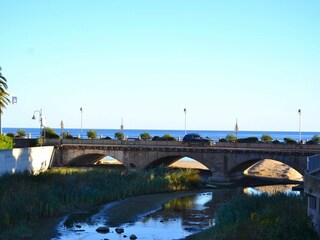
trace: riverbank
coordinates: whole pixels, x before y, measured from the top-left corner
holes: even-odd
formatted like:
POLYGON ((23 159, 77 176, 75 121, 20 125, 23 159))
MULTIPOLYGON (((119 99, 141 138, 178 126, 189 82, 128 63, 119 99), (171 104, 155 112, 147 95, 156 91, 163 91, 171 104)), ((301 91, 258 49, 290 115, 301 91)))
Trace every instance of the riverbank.
POLYGON ((213 227, 200 233, 187 237, 186 240, 199 240, 208 239, 231 240, 263 239, 266 240, 285 240, 289 239, 298 240, 302 239, 309 240, 315 240, 320 239, 317 235, 307 214, 306 207, 306 198, 299 195, 290 195, 281 193, 270 195, 266 194, 256 195, 238 195, 227 201, 219 206, 216 215, 216 225, 213 227))
POLYGON ((0 178, 0 199, 2 204, 0 206, 0 239, 24 239, 32 238, 34 234, 32 224, 42 218, 48 218, 60 216, 65 213, 79 209, 85 209, 89 207, 96 207, 106 203, 134 196, 163 192, 190 190, 197 187, 200 183, 199 176, 195 170, 173 171, 164 168, 160 168, 147 171, 138 171, 130 172, 126 171, 63 169, 53 169, 38 176, 29 176, 25 174, 5 175, 0 178))

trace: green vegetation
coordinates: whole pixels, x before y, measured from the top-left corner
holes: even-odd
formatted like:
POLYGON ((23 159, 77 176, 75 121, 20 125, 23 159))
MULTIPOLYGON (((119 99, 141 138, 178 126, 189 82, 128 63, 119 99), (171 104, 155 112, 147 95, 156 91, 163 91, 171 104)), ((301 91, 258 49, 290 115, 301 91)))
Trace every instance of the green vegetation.
POLYGON ((314 135, 311 140, 306 143, 309 144, 319 144, 320 142, 320 136, 318 135, 314 135))
POLYGON ((0 178, 0 233, 0 238, 8 237, 8 239, 15 239, 17 236, 22 237, 32 237, 32 222, 44 217, 49 217, 58 216, 73 209, 91 207, 132 196, 147 194, 173 191, 178 190, 189 190, 200 186, 200 179, 198 171, 192 169, 175 171, 160 167, 160 168, 147 171, 136 171, 94 170, 64 169, 60 168, 52 169, 37 176, 30 176, 25 174, 5 175, 0 178))
MULTIPOLYGON (((13 140, 12 138, 3 134, 1 134, 0 137, 0 150, 8 149, 12 149, 14 145, 13 140)), ((1 195, 1 191, 0 193, 1 195)))
POLYGON ((157 136, 155 136, 151 139, 153 140, 151 141, 176 141, 176 138, 175 138, 169 134, 166 134, 161 137, 157 136))
POLYGON ((55 131, 54 129, 47 127, 46 126, 44 130, 45 134, 45 138, 55 139, 59 138, 59 136, 55 131))
POLYGON ((319 144, 320 142, 320 136, 318 135, 314 135, 311 140, 316 144, 319 144))
POLYGON ((232 134, 228 134, 226 137, 226 141, 229 142, 236 142, 237 139, 236 136, 235 136, 232 134))
POLYGON ((143 140, 150 140, 151 138, 150 134, 146 132, 140 134, 140 138, 143 140))
POLYGON ((7 81, 5 77, 1 74, 1 66, 0 69, 0 116, 3 112, 3 109, 5 109, 9 102, 10 103, 9 97, 9 93, 6 91, 8 88, 7 81))
POLYGON ((97 137, 97 132, 94 130, 88 130, 87 133, 87 137, 90 139, 96 139, 97 137))
POLYGON ((114 135, 117 140, 123 140, 124 138, 124 134, 121 132, 116 132, 115 135, 114 135))
POLYGON ((261 141, 264 143, 269 143, 273 141, 273 139, 270 135, 264 134, 261 136, 261 141))
POLYGON ((257 239, 272 240, 276 239, 281 240, 285 240, 289 239, 298 240, 302 239, 311 240, 319 239, 312 226, 310 218, 307 215, 306 199, 302 196, 292 195, 287 195, 283 193, 279 193, 274 195, 269 195, 265 194, 259 195, 238 195, 226 202, 220 205, 217 211, 216 218, 216 225, 208 230, 186 238, 192 240, 208 239, 231 240, 244 240, 257 239))
POLYGON ((294 139, 290 138, 284 138, 284 142, 287 144, 297 144, 297 143, 294 139))
POLYGON ((20 137, 25 137, 27 135, 25 130, 21 129, 18 129, 17 132, 17 136, 20 137))
POLYGON ((12 132, 10 132, 6 134, 8 137, 14 138, 15 136, 16 135, 12 132))
POLYGON ((169 134, 164 134, 161 138, 160 140, 165 141, 176 141, 176 139, 172 136, 169 134))
POLYGON ((258 143, 259 141, 260 140, 256 137, 247 137, 249 138, 244 138, 238 139, 238 143, 258 143))

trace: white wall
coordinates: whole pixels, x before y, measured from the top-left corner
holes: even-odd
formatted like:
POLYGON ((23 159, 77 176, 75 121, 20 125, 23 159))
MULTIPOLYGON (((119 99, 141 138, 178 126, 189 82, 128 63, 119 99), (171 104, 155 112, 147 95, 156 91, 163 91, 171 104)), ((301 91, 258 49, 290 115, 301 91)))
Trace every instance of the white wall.
POLYGON ((49 166, 54 149, 54 146, 45 146, 43 147, 21 148, 16 148, 9 150, 0 150, 0 175, 7 173, 15 174, 14 173, 27 171, 32 174, 37 174, 43 171, 46 171, 49 166))

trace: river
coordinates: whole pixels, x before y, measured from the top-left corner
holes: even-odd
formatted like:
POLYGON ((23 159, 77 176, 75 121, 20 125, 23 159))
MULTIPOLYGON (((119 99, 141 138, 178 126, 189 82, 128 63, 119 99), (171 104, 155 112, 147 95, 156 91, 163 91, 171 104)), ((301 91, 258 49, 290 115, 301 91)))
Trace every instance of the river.
POLYGON ((191 234, 202 231, 214 225, 214 217, 218 204, 237 194, 258 194, 262 192, 267 192, 271 193, 277 191, 290 192, 292 185, 280 185, 275 186, 271 186, 252 188, 240 188, 216 189, 193 193, 158 194, 154 195, 136 197, 108 204, 102 207, 100 211, 93 214, 89 212, 82 212, 74 213, 64 217, 57 226, 57 236, 53 240, 68 240, 81 239, 98 240, 105 239, 112 240, 129 239, 132 234, 136 235, 138 239, 159 240, 165 240, 182 239, 191 234), (98 233, 96 229, 103 226, 109 227, 110 233, 98 233), (120 234, 116 233, 116 228, 123 228, 124 232, 120 234))

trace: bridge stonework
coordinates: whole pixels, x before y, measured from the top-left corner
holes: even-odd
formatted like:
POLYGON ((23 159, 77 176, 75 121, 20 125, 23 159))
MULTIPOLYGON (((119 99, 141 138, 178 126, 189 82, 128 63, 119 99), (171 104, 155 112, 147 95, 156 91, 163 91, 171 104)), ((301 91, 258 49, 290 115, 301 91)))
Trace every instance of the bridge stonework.
POLYGON ((228 182, 242 178, 245 170, 257 162, 264 159, 272 159, 283 163, 293 168, 303 175, 304 171, 306 170, 307 164, 306 158, 320 152, 320 145, 315 145, 311 146, 306 145, 266 144, 244 144, 222 143, 207 147, 185 145, 181 142, 169 143, 171 142, 162 142, 142 141, 130 143, 123 141, 107 141, 103 140, 90 142, 83 140, 80 141, 66 142, 57 147, 54 164, 60 166, 72 166, 89 165, 106 156, 112 157, 118 160, 128 169, 137 168, 139 169, 150 168, 163 164, 168 165, 184 157, 189 157, 205 165, 212 173, 211 180, 215 181, 228 182))

